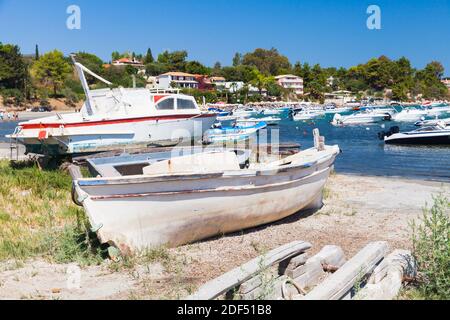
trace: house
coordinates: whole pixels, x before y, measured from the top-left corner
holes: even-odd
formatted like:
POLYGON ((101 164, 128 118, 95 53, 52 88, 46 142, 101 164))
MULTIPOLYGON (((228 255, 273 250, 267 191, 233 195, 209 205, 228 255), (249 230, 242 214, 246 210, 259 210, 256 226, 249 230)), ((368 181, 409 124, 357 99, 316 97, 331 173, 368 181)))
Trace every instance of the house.
POLYGON ((195 74, 195 79, 198 83, 198 89, 201 90, 211 90, 213 89, 213 85, 210 79, 207 75, 195 74))
POLYGON ((302 78, 294 75, 288 74, 286 75, 280 75, 275 77, 276 80, 278 84, 282 87, 287 89, 291 89, 295 94, 299 95, 303 95, 304 91, 303 80, 302 78))
POLYGON ((215 85, 216 88, 220 90, 225 88, 226 79, 223 77, 218 76, 214 76, 209 78, 211 83, 211 84, 215 85))
POLYGON ((174 84, 174 87, 183 88, 193 88, 198 89, 200 83, 195 79, 195 75, 182 72, 167 72, 156 77, 156 79, 158 84, 158 88, 164 89, 168 89, 172 87, 172 84, 174 84))
POLYGON ((141 61, 137 60, 134 58, 131 59, 129 58, 124 57, 114 61, 112 63, 113 66, 126 66, 128 65, 140 68, 143 68, 144 66, 141 61))
POLYGON ((337 105, 343 105, 355 100, 356 98, 357 97, 352 94, 352 92, 343 90, 338 90, 340 91, 335 91, 331 93, 326 93, 324 94, 325 98, 325 102, 326 104, 333 103, 337 105))

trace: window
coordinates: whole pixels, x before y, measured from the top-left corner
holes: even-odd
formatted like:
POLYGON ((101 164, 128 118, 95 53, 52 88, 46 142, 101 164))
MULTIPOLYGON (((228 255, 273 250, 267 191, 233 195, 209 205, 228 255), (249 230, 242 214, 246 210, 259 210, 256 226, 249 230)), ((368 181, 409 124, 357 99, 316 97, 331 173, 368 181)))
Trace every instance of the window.
POLYGON ((191 100, 182 99, 178 99, 177 104, 177 109, 196 109, 196 107, 193 101, 191 100))
POLYGON ((156 109, 161 110, 173 110, 174 108, 174 99, 172 98, 168 98, 170 99, 166 99, 160 102, 156 105, 156 109))

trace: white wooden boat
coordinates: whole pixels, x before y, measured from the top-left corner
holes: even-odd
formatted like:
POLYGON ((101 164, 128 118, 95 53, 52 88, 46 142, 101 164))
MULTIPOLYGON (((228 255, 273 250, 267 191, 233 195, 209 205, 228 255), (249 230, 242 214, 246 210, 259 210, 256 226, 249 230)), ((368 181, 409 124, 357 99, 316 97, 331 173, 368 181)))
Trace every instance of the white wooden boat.
POLYGON ((26 146, 26 152, 55 156, 74 155, 120 149, 153 146, 175 145, 181 142, 189 143, 201 138, 204 132, 209 129, 216 119, 217 113, 202 113, 193 97, 168 91, 153 91, 143 88, 123 88, 90 90, 85 77, 84 71, 111 86, 111 83, 92 72, 79 63, 74 62, 86 95, 86 100, 80 112, 52 116, 20 123, 13 134, 8 136, 26 146))
POLYGON ((156 163, 144 168, 142 175, 119 177, 83 178, 74 181, 74 197, 78 204, 82 204, 93 227, 102 243, 108 243, 117 247, 124 253, 133 252, 156 246, 164 245, 172 247, 196 241, 217 235, 253 227, 282 219, 303 209, 321 206, 322 191, 332 168, 335 158, 340 151, 338 146, 322 146, 321 150, 312 148, 280 160, 265 164, 250 164, 249 168, 241 170, 234 152, 213 152, 174 158, 156 163))
POLYGON ((258 109, 250 107, 245 107, 247 108, 238 108, 234 110, 233 109, 232 115, 238 117, 238 118, 242 118, 258 116, 260 113, 260 111, 258 109))

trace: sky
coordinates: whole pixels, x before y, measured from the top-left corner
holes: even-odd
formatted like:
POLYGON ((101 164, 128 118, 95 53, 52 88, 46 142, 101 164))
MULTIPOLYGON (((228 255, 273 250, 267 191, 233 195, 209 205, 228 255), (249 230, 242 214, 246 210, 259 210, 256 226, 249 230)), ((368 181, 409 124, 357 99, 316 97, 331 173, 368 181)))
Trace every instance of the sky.
POLYGON ((414 67, 422 68, 430 61, 439 60, 446 69, 445 75, 450 75, 450 0, 312 0, 308 1, 294 0, 132 0, 125 1, 110 0, 0 0, 0 42, 19 44, 23 53, 33 53, 37 43, 41 52, 58 49, 66 53, 81 51, 91 52, 109 62, 112 51, 144 53, 150 46, 155 56, 165 50, 188 50, 190 60, 197 60, 211 67, 217 61, 230 66, 234 53, 252 51, 256 48, 276 48, 293 62, 300 61, 312 64, 319 63, 323 66, 350 67, 384 54, 393 59, 405 56, 410 59, 414 67), (65 26, 69 15, 66 11, 69 5, 78 5, 81 11, 81 30, 70 30, 65 26), (378 5, 381 11, 381 30, 368 30, 366 23, 370 15, 366 11, 369 5, 378 5))

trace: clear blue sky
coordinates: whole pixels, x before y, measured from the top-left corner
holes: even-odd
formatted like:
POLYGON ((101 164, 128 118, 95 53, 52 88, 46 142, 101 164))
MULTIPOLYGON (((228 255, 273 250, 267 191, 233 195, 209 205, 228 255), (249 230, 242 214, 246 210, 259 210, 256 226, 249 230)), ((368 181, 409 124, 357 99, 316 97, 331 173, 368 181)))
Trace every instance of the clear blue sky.
POLYGON ((35 44, 39 44, 41 53, 56 48, 66 53, 77 51, 88 51, 96 54, 105 60, 110 60, 110 54, 113 50, 143 52, 150 46, 155 55, 164 50, 187 49, 190 58, 211 66, 218 60, 224 65, 229 65, 235 52, 248 52, 258 47, 267 48, 275 47, 293 62, 297 61, 321 64, 325 66, 349 67, 383 54, 395 59, 403 55, 409 58, 415 67, 421 68, 431 60, 441 61, 446 69, 446 74, 450 76, 450 0, 375 0, 371 1, 359 0, 312 0, 308 1, 294 0, 181 0, 157 1, 131 0, 127 1, 105 0, 0 0, 0 42, 20 44, 23 53, 33 53, 35 44), (71 4, 79 5, 82 13, 82 29, 71 31, 66 28, 66 8, 71 4), (381 7, 382 30, 369 30, 366 26, 367 15, 366 10, 371 3, 381 7))

